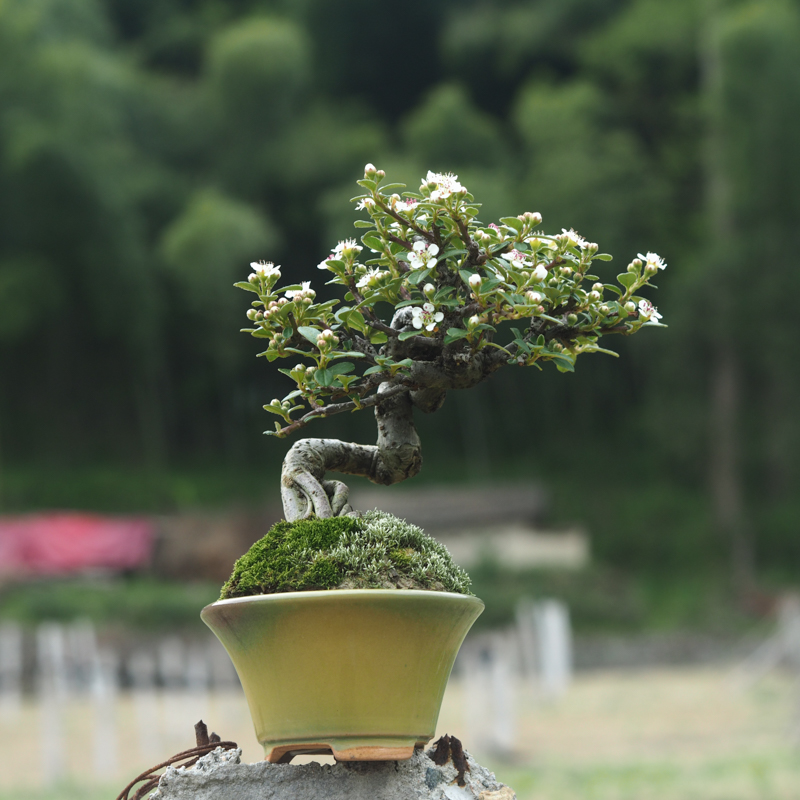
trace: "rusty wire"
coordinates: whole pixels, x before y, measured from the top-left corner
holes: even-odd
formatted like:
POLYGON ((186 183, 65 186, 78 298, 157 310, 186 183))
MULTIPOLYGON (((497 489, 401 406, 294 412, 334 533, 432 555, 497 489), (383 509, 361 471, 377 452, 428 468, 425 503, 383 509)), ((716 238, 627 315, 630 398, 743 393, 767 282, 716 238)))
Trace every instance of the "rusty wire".
POLYGON ((196 747, 178 753, 142 773, 129 783, 116 798, 116 800, 141 800, 158 785, 161 774, 156 774, 158 770, 165 769, 170 766, 183 767, 191 766, 197 762, 199 758, 219 748, 226 750, 234 749, 239 746, 233 741, 222 741, 218 735, 212 732, 209 736, 206 724, 201 720, 194 726, 196 742, 196 747), (139 782, 141 784, 133 795, 131 793, 139 782))

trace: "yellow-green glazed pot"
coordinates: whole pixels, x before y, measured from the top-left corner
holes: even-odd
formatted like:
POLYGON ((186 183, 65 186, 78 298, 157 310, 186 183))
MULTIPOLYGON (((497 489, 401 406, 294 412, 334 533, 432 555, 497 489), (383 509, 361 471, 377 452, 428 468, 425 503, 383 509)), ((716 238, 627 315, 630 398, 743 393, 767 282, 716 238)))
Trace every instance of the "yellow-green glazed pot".
POLYGON ((268 761, 286 762, 299 753, 332 752, 337 760, 397 760, 411 757, 415 746, 426 743, 434 735, 442 698, 456 655, 468 631, 485 606, 475 597, 443 592, 416 590, 353 589, 298 592, 244 597, 219 601, 204 608, 200 616, 227 649, 241 680, 256 731, 268 761))

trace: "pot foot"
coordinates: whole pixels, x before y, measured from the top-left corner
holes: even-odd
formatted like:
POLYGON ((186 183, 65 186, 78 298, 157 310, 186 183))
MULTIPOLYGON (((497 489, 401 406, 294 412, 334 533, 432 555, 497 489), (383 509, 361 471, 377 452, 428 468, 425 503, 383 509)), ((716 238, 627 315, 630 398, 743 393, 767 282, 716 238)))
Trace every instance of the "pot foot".
POLYGON ((337 747, 331 744, 323 743, 300 743, 279 745, 266 750, 265 760, 271 763, 287 764, 297 755, 332 755, 336 761, 344 762, 359 761, 378 761, 407 760, 413 755, 416 742, 404 743, 373 745, 363 744, 352 746, 343 746, 337 747))

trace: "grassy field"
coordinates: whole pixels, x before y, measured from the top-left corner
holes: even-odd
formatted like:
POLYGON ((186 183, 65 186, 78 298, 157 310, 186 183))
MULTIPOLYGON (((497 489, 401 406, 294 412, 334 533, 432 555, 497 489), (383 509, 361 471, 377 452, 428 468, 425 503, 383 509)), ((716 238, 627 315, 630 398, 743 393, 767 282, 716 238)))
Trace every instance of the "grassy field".
MULTIPOLYGON (((471 747, 471 726, 484 724, 465 712, 468 701, 462 683, 454 679, 446 694, 438 731, 459 735, 474 755, 517 791, 519 800, 795 800, 800 794, 800 754, 797 749, 798 698, 792 677, 775 673, 748 690, 735 685, 729 672, 718 668, 585 673, 579 676, 568 693, 558 701, 546 701, 531 686, 519 684, 515 693, 517 748, 503 761, 471 747)), ((191 745, 191 723, 201 716, 225 738, 233 738, 243 746, 245 761, 255 761, 261 757, 242 698, 236 693, 212 696, 162 695, 151 709, 159 721, 143 739, 137 720, 137 706, 131 696, 120 697, 116 710, 117 740, 112 759, 93 777, 93 721, 89 703, 73 701, 64 714, 66 776, 48 787, 40 762, 42 709, 26 703, 14 720, 4 719, 0 731, 0 750, 4 755, 4 767, 0 774, 0 800, 91 800, 114 797, 131 776, 168 754, 191 745)))

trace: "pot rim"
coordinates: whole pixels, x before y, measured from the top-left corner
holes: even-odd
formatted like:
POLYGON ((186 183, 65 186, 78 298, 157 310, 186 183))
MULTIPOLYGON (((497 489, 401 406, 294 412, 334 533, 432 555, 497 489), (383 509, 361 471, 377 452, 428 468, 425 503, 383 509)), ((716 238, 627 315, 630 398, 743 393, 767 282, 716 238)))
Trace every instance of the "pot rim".
POLYGON ((256 602, 265 602, 276 599, 296 600, 303 598, 310 600, 326 597, 338 597, 342 598, 369 595, 385 597, 425 597, 429 598, 435 596, 450 600, 462 600, 472 603, 476 603, 485 608, 483 601, 473 595, 424 589, 415 589, 355 588, 353 589, 333 589, 287 592, 281 592, 221 599, 204 607, 203 611, 216 607, 256 602))

